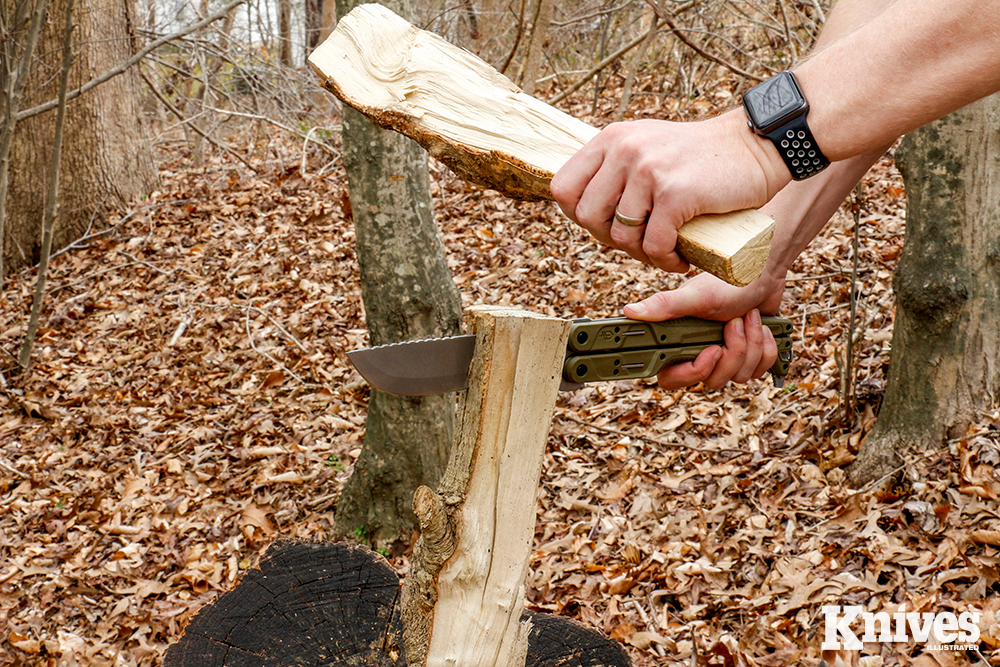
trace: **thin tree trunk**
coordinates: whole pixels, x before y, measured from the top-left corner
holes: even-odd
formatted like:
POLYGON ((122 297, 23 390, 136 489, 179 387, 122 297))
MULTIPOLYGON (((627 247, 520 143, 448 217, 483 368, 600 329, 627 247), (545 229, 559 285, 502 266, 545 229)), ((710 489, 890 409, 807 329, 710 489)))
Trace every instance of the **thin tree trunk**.
POLYGON ((6 274, 6 252, 8 233, 8 197, 10 178, 11 155, 23 91, 31 68, 49 0, 42 0, 33 4, 26 0, 17 0, 13 2, 0 2, 0 32, 8 35, 2 42, 3 61, 0 65, 0 100, 3 112, 0 118, 0 187, 0 289, 6 274), (17 49, 18 42, 24 45, 17 49))
POLYGON ((59 104, 56 115, 51 160, 49 164, 49 181, 46 193, 41 253, 29 321, 19 354, 18 365, 22 373, 28 369, 34 340, 38 329, 44 297, 55 222, 59 211, 60 169, 65 123, 66 102, 69 74, 72 63, 73 39, 73 8, 74 0, 67 0, 64 23, 65 23, 62 53, 63 59, 59 82, 59 104))
POLYGON ((304 0, 305 28, 304 56, 307 58, 314 48, 320 44, 323 31, 323 0, 304 0))
POLYGON ((544 43, 553 17, 554 7, 554 0, 539 0, 525 57, 524 70, 521 82, 521 89, 529 95, 534 93, 535 83, 537 79, 544 54, 544 43))
POLYGON ((291 24, 291 0, 278 0, 278 5, 279 13, 278 17, 279 39, 279 61, 283 66, 291 68, 293 66, 292 55, 291 24))
MULTIPOLYGON (((343 158, 348 175, 362 283, 362 292, 371 344, 377 345, 405 340, 452 335, 460 331, 460 299, 451 276, 433 214, 426 152, 404 136, 377 127, 352 109, 344 107, 343 158)), ((353 474, 346 485, 337 508, 337 533, 354 535, 382 548, 400 539, 407 542, 417 525, 412 509, 413 491, 420 485, 434 487, 443 472, 452 439, 455 395, 415 397, 395 396, 372 390, 369 406, 364 447, 353 474)), ((359 2, 355 0, 338 0, 337 13, 343 17, 359 2)), ((408 0, 401 1, 391 8, 405 16, 412 15, 408 0)))
POLYGON ((1000 396, 1000 218, 1000 95, 994 95, 958 111, 906 137, 896 156, 905 180, 907 195, 907 239, 894 280, 897 307, 886 395, 876 424, 851 470, 852 483, 865 483, 912 461, 917 454, 941 447, 947 439, 964 436, 978 411, 997 405, 1000 396))

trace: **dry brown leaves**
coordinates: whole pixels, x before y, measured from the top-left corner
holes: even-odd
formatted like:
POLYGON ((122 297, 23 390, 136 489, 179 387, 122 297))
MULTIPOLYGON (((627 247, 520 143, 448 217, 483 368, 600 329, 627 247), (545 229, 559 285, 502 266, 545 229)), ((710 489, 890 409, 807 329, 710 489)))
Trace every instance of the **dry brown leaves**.
MULTIPOLYGON (((276 167, 254 178, 221 163, 206 171, 192 171, 179 151, 171 151, 162 164, 163 187, 107 233, 55 260, 33 373, 0 402, 0 664, 155 665, 192 615, 254 563, 258 551, 279 536, 322 538, 362 440, 367 394, 344 354, 366 343, 350 223, 344 220, 342 171, 325 176, 276 167)), ((886 161, 867 178, 859 290, 857 415, 847 420, 838 397, 850 291, 851 219, 840 214, 796 266, 784 312, 797 323, 796 359, 785 390, 762 383, 719 391, 662 392, 650 380, 594 385, 560 396, 548 449, 529 584, 530 605, 584 620, 627 645, 636 665, 762 665, 817 664, 821 605, 856 603, 875 609, 981 611, 983 654, 1000 664, 1000 518, 996 413, 986 414, 970 435, 913 463, 923 482, 893 478, 856 492, 845 487, 843 472, 872 423, 884 385, 892 323, 891 275, 903 240, 901 181, 886 161)), ((434 165, 435 205, 451 267, 465 302, 515 305, 564 317, 616 316, 625 303, 678 282, 602 247, 562 218, 553 204, 522 204, 468 186, 434 165)), ((31 272, 12 278, 0 298, 0 349, 15 354, 30 301, 31 272)), ((859 664, 969 664, 966 654, 923 654, 912 645, 871 645, 859 664)), ((858 656, 826 656, 832 664, 851 664, 858 656)), ((601 112, 610 114, 618 102, 609 91, 601 112)), ((299 163, 293 147, 284 147, 288 163, 299 163)), ((644 107, 636 115, 664 114, 644 107)))

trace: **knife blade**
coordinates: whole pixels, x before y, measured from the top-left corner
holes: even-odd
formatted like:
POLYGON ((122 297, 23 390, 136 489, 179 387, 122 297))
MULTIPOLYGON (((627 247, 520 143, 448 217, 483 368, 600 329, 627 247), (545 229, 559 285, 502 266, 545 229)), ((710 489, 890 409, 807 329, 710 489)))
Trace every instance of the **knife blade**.
MULTIPOLYGON (((694 318, 680 318, 663 322, 646 322, 621 318, 575 320, 571 325, 563 371, 562 390, 577 388, 588 382, 644 378, 654 376, 667 365, 692 360, 707 347, 724 344, 723 332, 725 323, 694 318)), ((402 342, 347 352, 357 371, 373 386, 389 393, 404 395, 423 395, 463 390, 468 386, 468 372, 475 349, 475 335, 461 335, 402 342)), ((761 317, 762 324, 770 329, 778 346, 779 357, 770 369, 776 386, 781 387, 792 358, 792 322, 784 318, 761 317)))
POLYGON ((468 372, 474 352, 476 336, 471 335, 456 336, 409 341, 350 351, 348 357, 358 371, 372 386, 389 393, 416 396, 463 390, 468 384, 468 372))

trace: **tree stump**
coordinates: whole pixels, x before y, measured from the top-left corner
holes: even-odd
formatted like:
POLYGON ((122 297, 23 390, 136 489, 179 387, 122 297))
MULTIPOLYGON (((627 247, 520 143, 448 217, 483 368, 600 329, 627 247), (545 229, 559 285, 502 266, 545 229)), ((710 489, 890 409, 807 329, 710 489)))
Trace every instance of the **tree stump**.
MULTIPOLYGON (((298 667, 309 665, 368 667, 407 667, 402 638, 398 578, 384 558, 364 547, 342 543, 314 543, 281 539, 270 546, 256 569, 248 571, 236 587, 199 612, 178 642, 168 648, 163 667, 298 667)), ((521 621, 531 624, 525 667, 630 667, 629 658, 618 643, 574 621, 546 614, 525 613, 521 621)))
POLYGON ((167 650, 164 667, 253 667, 295 665, 360 665, 371 666, 406 665, 402 659, 402 631, 398 606, 399 580, 385 559, 364 547, 339 543, 326 544, 281 540, 269 546, 257 569, 249 570, 234 589, 222 594, 191 621, 180 640, 167 650))

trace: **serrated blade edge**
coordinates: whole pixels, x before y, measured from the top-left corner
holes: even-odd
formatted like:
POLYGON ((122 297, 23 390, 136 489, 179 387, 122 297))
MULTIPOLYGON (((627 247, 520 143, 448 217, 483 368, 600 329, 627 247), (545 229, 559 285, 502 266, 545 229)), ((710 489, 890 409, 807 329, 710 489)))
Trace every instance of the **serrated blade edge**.
POLYGON ((465 389, 468 383, 468 373, 475 347, 475 335, 461 335, 449 337, 407 341, 347 352, 350 360, 358 371, 372 386, 389 393, 416 396, 450 392, 465 389))

